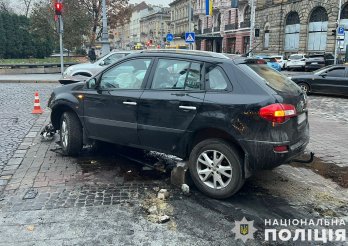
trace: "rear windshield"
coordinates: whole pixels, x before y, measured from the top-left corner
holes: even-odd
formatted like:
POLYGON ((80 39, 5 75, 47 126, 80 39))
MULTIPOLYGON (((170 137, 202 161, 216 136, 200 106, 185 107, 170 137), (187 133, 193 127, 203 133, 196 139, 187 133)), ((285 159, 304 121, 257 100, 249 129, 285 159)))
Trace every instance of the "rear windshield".
POLYGON ((291 55, 289 58, 289 59, 298 60, 302 59, 304 57, 301 55, 291 55))
POLYGON ((291 80, 282 74, 270 68, 266 65, 258 64, 241 64, 241 66, 248 72, 252 72, 251 76, 254 77, 254 75, 257 77, 261 78, 264 83, 273 89, 278 92, 287 92, 289 93, 300 92, 300 88, 291 80))

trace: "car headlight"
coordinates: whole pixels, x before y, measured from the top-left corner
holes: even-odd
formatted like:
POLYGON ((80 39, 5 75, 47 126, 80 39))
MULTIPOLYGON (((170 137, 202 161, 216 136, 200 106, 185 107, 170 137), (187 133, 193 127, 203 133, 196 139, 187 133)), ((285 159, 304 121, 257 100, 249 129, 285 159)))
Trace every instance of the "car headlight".
POLYGON ((287 78, 291 80, 292 78, 293 77, 289 77, 287 78))
POLYGON ((67 76, 71 75, 71 74, 73 70, 73 68, 72 67, 68 67, 64 72, 63 75, 67 76))

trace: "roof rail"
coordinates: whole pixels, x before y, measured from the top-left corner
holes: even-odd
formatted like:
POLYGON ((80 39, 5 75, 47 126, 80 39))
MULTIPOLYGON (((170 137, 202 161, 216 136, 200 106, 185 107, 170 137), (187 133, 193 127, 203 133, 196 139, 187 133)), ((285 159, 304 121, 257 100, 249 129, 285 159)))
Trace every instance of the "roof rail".
POLYGON ((229 59, 228 57, 223 54, 219 53, 212 52, 206 51, 195 50, 177 49, 152 49, 148 50, 142 50, 141 53, 169 53, 176 54, 191 55, 209 57, 225 59, 229 59))

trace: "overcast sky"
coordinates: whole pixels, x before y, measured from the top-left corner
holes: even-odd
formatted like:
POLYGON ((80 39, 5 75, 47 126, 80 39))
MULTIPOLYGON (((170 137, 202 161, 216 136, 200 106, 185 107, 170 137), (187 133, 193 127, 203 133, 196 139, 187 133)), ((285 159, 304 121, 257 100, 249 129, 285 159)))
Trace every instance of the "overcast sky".
MULTIPOLYGON (((169 3, 173 1, 171 0, 146 0, 144 1, 148 4, 156 5, 160 5, 160 4, 164 6, 168 6, 169 3)), ((131 0, 128 2, 133 3, 139 3, 143 1, 141 0, 131 0)))

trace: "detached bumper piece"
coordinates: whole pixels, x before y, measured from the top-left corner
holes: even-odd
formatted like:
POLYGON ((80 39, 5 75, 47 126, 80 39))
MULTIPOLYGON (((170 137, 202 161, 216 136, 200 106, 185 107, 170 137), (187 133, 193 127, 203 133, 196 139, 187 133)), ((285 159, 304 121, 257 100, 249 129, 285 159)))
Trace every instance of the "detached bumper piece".
POLYGON ((314 158, 314 153, 312 152, 310 152, 310 156, 308 160, 295 159, 291 161, 293 162, 302 163, 309 163, 313 162, 314 158))

